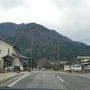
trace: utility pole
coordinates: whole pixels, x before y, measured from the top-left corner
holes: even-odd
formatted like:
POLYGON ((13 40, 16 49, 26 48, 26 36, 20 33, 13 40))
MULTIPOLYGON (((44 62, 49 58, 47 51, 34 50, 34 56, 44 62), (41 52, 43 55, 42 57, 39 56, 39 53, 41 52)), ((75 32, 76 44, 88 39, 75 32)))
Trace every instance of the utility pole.
POLYGON ((54 47, 53 48, 54 52, 53 50, 54 55, 54 59, 56 63, 56 59, 55 54, 56 52, 55 47, 56 45, 54 41, 54 47))
POLYGON ((31 49, 31 71, 32 69, 32 47, 31 49))
POLYGON ((31 63, 30 61, 31 65, 31 71, 32 69, 32 64, 33 60, 32 62, 33 58, 32 54, 33 50, 33 40, 32 42, 33 38, 33 35, 31 35, 31 55, 30 53, 31 57, 31 63))
POLYGON ((59 44, 58 47, 58 62, 60 60, 59 53, 59 44))

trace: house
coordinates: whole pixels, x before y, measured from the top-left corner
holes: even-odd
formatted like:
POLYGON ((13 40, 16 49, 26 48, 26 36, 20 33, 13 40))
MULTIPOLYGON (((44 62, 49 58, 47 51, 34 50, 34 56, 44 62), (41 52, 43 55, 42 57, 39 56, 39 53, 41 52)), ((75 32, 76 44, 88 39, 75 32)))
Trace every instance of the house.
POLYGON ((77 59, 81 62, 83 62, 90 61, 90 56, 77 56, 77 59))
POLYGON ((90 56, 77 56, 77 60, 80 64, 89 65, 90 65, 90 56))
POLYGON ((64 65, 64 71, 70 71, 71 69, 71 65, 64 65))
POLYGON ((28 62, 30 58, 19 54, 17 55, 19 59, 23 62, 23 68, 24 70, 28 70, 29 67, 28 63, 30 62, 28 62))
POLYGON ((18 57, 18 52, 19 50, 16 46, 4 39, 0 38, 0 68, 5 69, 7 67, 11 67, 12 65, 17 66, 19 66, 22 71, 23 69, 23 64, 22 60, 18 57))
POLYGON ((77 56, 77 60, 82 63, 90 61, 90 56, 77 56))

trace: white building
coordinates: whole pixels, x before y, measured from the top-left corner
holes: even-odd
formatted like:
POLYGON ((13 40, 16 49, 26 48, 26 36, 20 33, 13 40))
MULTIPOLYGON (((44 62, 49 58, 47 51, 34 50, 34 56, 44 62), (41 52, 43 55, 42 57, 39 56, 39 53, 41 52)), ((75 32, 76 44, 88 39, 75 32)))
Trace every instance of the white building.
POLYGON ((82 63, 89 61, 90 61, 90 56, 77 56, 78 61, 80 61, 82 63))
POLYGON ((6 69, 4 68, 9 67, 13 65, 18 66, 19 66, 22 71, 23 69, 23 64, 22 60, 20 60, 17 53, 19 50, 17 47, 14 47, 16 46, 7 41, 3 39, 0 39, 0 67, 6 69))

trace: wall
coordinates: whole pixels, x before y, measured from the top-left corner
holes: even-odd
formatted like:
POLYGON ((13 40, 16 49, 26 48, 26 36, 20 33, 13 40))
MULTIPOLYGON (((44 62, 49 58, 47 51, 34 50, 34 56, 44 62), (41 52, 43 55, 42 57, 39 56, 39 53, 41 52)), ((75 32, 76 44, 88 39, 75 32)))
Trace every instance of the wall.
POLYGON ((22 61, 18 58, 14 56, 13 65, 18 66, 20 66, 20 69, 23 70, 23 65, 22 61))
POLYGON ((16 50, 14 50, 13 46, 1 40, 0 41, 0 63, 1 65, 0 66, 3 67, 3 61, 2 57, 3 57, 9 54, 10 55, 12 56, 12 53, 16 54, 16 50), (9 48, 9 53, 8 51, 9 48))

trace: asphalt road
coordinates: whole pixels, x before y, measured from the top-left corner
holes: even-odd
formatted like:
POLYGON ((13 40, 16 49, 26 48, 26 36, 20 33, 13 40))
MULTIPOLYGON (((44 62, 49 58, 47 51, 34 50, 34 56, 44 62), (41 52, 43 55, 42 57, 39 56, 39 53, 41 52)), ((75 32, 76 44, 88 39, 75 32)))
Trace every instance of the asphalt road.
POLYGON ((56 89, 54 90, 58 89, 62 89, 60 90, 64 89, 65 90, 66 88, 64 84, 59 80, 57 79, 56 74, 52 71, 41 71, 41 72, 33 74, 32 76, 30 75, 29 75, 22 80, 21 80, 17 83, 14 85, 10 87, 14 88, 18 88, 16 87, 21 88, 37 88, 40 89, 38 88, 43 89, 56 89))
POLYGON ((49 89, 53 89, 58 90, 56 89, 61 90, 90 90, 90 78, 87 78, 76 75, 65 73, 56 72, 52 71, 40 71, 40 72, 32 74, 30 74, 30 73, 22 77, 23 76, 18 77, 8 81, 9 82, 6 82, 2 84, 0 84, 0 87, 3 86, 7 87, 8 86, 11 88, 33 88, 40 89, 38 88, 43 89, 47 89, 45 90, 49 89))
POLYGON ((83 75, 78 76, 80 75, 78 73, 77 75, 75 74, 61 73, 56 74, 64 80, 64 84, 70 89, 68 90, 90 90, 90 77, 86 77, 88 76, 84 77, 86 76, 83 77, 83 75))

